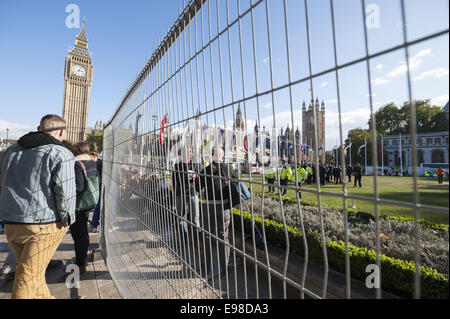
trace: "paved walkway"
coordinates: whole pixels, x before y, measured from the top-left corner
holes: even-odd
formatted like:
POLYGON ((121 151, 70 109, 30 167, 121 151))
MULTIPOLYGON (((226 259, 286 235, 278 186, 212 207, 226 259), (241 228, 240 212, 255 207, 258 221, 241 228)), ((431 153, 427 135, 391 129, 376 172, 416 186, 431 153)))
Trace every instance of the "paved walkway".
MULTIPOLYGON (((64 281, 59 280, 65 273, 66 266, 72 264, 74 259, 74 248, 73 241, 69 232, 68 232, 63 239, 59 247, 52 260, 55 261, 61 261, 55 267, 47 270, 46 276, 48 285, 51 292, 57 299, 119 299, 120 296, 112 280, 102 257, 98 249, 99 233, 91 233, 90 238, 89 261, 86 273, 80 276, 80 284, 79 288, 67 288, 64 281)), ((0 281, 0 299, 9 299, 11 295, 13 280, 6 280, 0 281)), ((3 232, 0 232, 0 265, 2 267, 7 255, 6 237, 3 232)))

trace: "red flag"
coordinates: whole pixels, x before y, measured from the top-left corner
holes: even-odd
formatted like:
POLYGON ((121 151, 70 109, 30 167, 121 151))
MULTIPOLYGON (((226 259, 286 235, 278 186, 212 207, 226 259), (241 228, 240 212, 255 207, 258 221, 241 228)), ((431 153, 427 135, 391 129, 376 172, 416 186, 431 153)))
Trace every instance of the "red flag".
POLYGON ((167 122, 167 117, 166 115, 161 123, 161 129, 159 135, 160 146, 161 145, 165 144, 164 143, 164 139, 162 135, 163 133, 164 135, 165 130, 165 126, 167 122))

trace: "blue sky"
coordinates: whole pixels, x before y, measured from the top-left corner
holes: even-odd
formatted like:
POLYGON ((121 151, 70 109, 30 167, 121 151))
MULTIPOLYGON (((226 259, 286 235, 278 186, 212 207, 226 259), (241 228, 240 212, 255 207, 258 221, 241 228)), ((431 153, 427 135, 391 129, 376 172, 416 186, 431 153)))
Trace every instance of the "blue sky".
MULTIPOLYGON (((93 126, 97 120, 108 121, 111 117, 127 88, 150 54, 154 45, 173 23, 178 14, 182 0, 155 1, 48 1, 42 2, 1 0, 0 5, 0 70, 0 137, 5 135, 6 125, 11 129, 10 136, 17 137, 36 125, 42 114, 62 112, 64 59, 80 29, 68 29, 65 25, 67 4, 79 5, 81 16, 86 16, 86 31, 94 65, 94 79, 91 95, 89 124, 93 126)), ((191 84, 183 95, 173 96, 166 102, 173 107, 185 110, 184 117, 199 108, 203 112, 212 108, 212 91, 216 107, 256 94, 250 14, 242 18, 243 54, 244 59, 243 72, 245 86, 242 85, 238 23, 230 29, 231 48, 228 52, 228 32, 220 37, 223 85, 220 87, 219 48, 217 40, 211 46, 213 64, 214 90, 211 83, 209 57, 209 48, 205 51, 207 84, 206 101, 191 94, 191 84), (232 67, 228 64, 230 51, 232 56, 232 67), (231 92, 231 78, 234 88, 231 92)), ((286 40, 282 0, 269 0, 272 61, 269 60, 265 3, 259 4, 255 10, 256 59, 259 93, 271 90, 270 61, 273 66, 273 87, 277 88, 288 82, 286 40)), ((448 34, 441 37, 420 43, 410 48, 410 61, 414 98, 427 98, 437 105, 444 105, 448 100, 449 70, 448 34)), ((249 126, 258 120, 269 129, 274 121, 278 127, 299 126, 302 101, 311 99, 310 82, 306 81, 284 89, 276 90, 273 99, 270 94, 246 101, 245 109, 249 126), (291 106, 294 112, 294 124, 291 119, 291 106)), ((389 102, 400 104, 408 100, 404 49, 370 60, 374 107, 378 108, 389 102)), ((344 139, 349 128, 366 127, 370 110, 366 62, 362 62, 339 71, 344 139)), ((361 2, 357 0, 334 1, 338 65, 364 57, 365 51, 361 2)), ((332 68, 335 64, 329 1, 325 0, 308 1, 311 38, 313 74, 332 68)), ((406 0, 408 35, 410 41, 448 28, 448 0, 406 0)), ((291 73, 291 81, 297 81, 309 75, 304 2, 299 0, 286 0, 291 73)), ((398 0, 367 0, 366 5, 375 5, 379 10, 379 25, 368 29, 370 54, 401 44, 403 40, 400 5, 398 0)), ((331 149, 339 141, 336 76, 334 71, 313 80, 314 95, 326 103, 326 148, 331 149)), ((226 127, 233 118, 234 105, 221 112, 211 113, 202 120, 226 127)), ((226 25, 226 1, 219 0, 219 25, 221 31, 226 25)), ((214 36, 217 32, 216 0, 211 1, 211 28, 214 36)), ((229 0, 229 15, 231 22, 237 15, 237 1, 229 0)), ((250 0, 240 0, 241 14, 250 5, 250 0)), ((193 24, 191 53, 194 49, 195 29, 193 24)), ((201 47, 201 34, 197 33, 197 47, 201 47)), ((198 55, 200 75, 203 55, 198 55)), ((204 97, 205 89, 200 85, 199 96, 204 97)), ((181 120, 181 112, 172 119, 181 120)), ((207 31, 204 38, 205 44, 209 39, 207 31)), ((193 81, 197 79, 194 64, 193 81)), ((179 74, 190 76, 190 71, 179 74)), ((200 19, 197 26, 200 31, 200 19)), ((208 17, 205 11, 204 20, 208 17)))

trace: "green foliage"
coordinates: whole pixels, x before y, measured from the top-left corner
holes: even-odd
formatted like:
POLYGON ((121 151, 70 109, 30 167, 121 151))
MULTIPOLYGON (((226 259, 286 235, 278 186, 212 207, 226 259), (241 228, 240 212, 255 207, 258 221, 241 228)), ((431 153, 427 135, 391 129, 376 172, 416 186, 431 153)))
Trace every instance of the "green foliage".
MULTIPOLYGON (((375 217, 371 214, 367 212, 356 210, 348 207, 347 211, 350 219, 352 218, 360 221, 367 222, 370 220, 375 220, 375 217)), ((445 224, 439 224, 431 223, 423 219, 419 219, 418 223, 425 227, 438 231, 449 230, 449 225, 445 224)), ((381 215, 380 218, 381 218, 393 221, 399 221, 403 222, 414 223, 415 219, 410 217, 406 217, 390 216, 381 215)), ((297 204, 297 199, 288 197, 283 195, 281 198, 284 204, 297 204)), ((317 206, 317 203, 315 202, 300 200, 300 204, 303 206, 317 206)), ((330 206, 322 202, 321 207, 328 207, 339 210, 343 213, 344 209, 342 206, 330 206)), ((279 196, 272 194, 264 194, 264 198, 269 198, 279 200, 279 196)), ((256 193, 255 195, 262 197, 262 193, 256 193)))
MULTIPOLYGON (((389 257, 380 253, 379 255, 381 267, 382 288, 385 290, 406 298, 413 297, 415 266, 413 262, 389 257)), ((420 274, 422 298, 437 299, 435 298, 445 299, 449 297, 448 275, 442 274, 430 267, 419 266, 418 270, 420 274)), ((365 270, 368 265, 372 264, 376 264, 377 256, 375 251, 369 249, 357 247, 348 243, 348 251, 350 259, 350 268, 352 277, 364 281, 367 276, 365 270)), ((328 241, 326 246, 329 265, 334 269, 341 272, 345 272, 345 260, 346 248, 344 242, 328 241)), ((273 244, 284 246, 286 245, 285 234, 286 228, 281 224, 271 220, 265 219, 264 224, 267 240, 273 244)), ((312 232, 306 234, 309 258, 319 263, 323 261, 322 241, 321 236, 317 233, 312 232)), ((291 252, 300 255, 304 254, 303 235, 301 229, 294 227, 287 227, 291 252)), ((251 232, 252 219, 252 215, 237 209, 233 209, 233 216, 235 219, 235 226, 240 227, 240 221, 243 217, 245 232, 251 232)), ((262 227, 263 220, 257 216, 253 216, 253 220, 257 226, 262 227)))
MULTIPOLYGON (((394 103, 390 103, 381 108, 375 113, 376 127, 377 133, 382 135, 403 134, 408 134, 410 130, 411 106, 409 102, 405 102, 401 107, 397 107, 394 103)), ((430 100, 415 100, 414 104, 416 112, 416 118, 417 132, 420 133, 434 132, 447 131, 449 124, 448 120, 442 107, 431 105, 430 100)), ((371 120, 369 120, 369 129, 372 128, 371 120)))
POLYGON ((103 131, 95 130, 91 132, 91 133, 87 135, 86 140, 90 147, 90 150, 94 152, 101 153, 103 149, 103 131))

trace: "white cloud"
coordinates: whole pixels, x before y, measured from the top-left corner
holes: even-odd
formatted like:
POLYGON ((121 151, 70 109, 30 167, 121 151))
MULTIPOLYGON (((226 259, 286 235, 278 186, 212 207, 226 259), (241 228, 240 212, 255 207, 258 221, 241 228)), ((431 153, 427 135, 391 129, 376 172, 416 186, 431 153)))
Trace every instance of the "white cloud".
POLYGON ((267 102, 269 103, 265 103, 263 106, 263 108, 267 109, 271 109, 272 107, 272 102, 267 102))
POLYGON ((31 131, 36 131, 37 129, 37 124, 35 127, 28 125, 18 123, 14 123, 2 120, 0 120, 0 138, 6 138, 7 134, 6 128, 10 130, 8 135, 9 139, 17 139, 31 131))
POLYGON ((320 86, 322 88, 326 87, 326 85, 327 87, 329 83, 325 81, 321 83, 320 86))
POLYGON ((431 71, 426 71, 422 73, 418 76, 414 78, 415 83, 417 81, 431 77, 436 79, 444 76, 448 76, 449 74, 449 69, 441 68, 437 68, 439 69, 429 70, 431 71))
MULTIPOLYGON (((282 112, 276 113, 275 123, 278 130, 281 128, 286 128, 288 124, 292 129, 292 116, 290 111, 285 111, 287 112, 282 112)), ((294 128, 295 128, 299 127, 301 130, 301 117, 302 115, 301 110, 296 109, 294 112, 293 116, 294 120, 294 128)), ((267 130, 273 126, 273 116, 268 116, 261 119, 261 126, 266 126, 267 130)))
MULTIPOLYGON (((400 62, 402 63, 384 76, 379 77, 373 80, 374 85, 380 85, 390 83, 393 79, 402 75, 406 74, 408 70, 408 65, 404 62, 400 62)), ((423 62, 422 58, 431 54, 432 50, 429 48, 420 51, 414 56, 409 59, 409 65, 410 71, 418 68, 423 62)))
POLYGON ((329 99, 331 100, 327 100, 326 99, 325 104, 331 104, 338 103, 338 100, 336 99, 329 99))
POLYGON ((265 64, 269 62, 269 57, 267 57, 263 59, 263 63, 265 63, 265 64))
POLYGON ((443 95, 433 98, 431 102, 432 102, 432 105, 443 106, 449 101, 449 95, 447 94, 445 95, 443 95))
MULTIPOLYGON (((350 111, 341 113, 342 129, 343 136, 344 140, 346 139, 348 134, 349 130, 357 128, 368 128, 367 122, 368 122, 370 115, 370 108, 360 108, 350 111)), ((326 128, 326 150, 331 149, 335 144, 340 142, 339 116, 338 112, 331 111, 327 111, 326 116, 325 122, 326 128)))
POLYGON ((377 71, 381 71, 384 67, 383 64, 377 64, 379 65, 375 65, 377 66, 375 67, 377 71))

